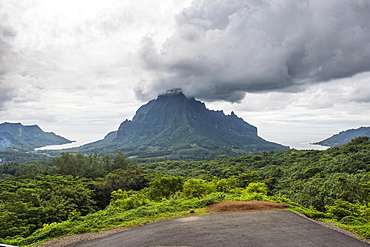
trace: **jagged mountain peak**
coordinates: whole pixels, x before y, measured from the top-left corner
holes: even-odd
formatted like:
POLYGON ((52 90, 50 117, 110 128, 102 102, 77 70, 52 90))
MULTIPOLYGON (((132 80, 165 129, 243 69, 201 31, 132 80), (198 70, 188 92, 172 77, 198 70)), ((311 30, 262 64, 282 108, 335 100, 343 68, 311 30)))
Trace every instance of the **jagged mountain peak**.
POLYGON ((182 119, 186 118, 188 114, 204 111, 206 110, 204 103, 195 100, 194 96, 189 98, 182 93, 181 89, 172 89, 163 94, 159 94, 157 98, 150 101, 146 104, 140 107, 137 111, 132 121, 135 122, 155 121, 159 120, 163 121, 168 122, 172 119, 181 117, 182 119))
MULTIPOLYGON (((199 131, 207 125, 215 125, 219 128, 228 126, 229 130, 234 129, 234 125, 238 123, 246 126, 250 129, 248 135, 256 135, 256 128, 243 121, 242 119, 237 117, 233 111, 230 115, 226 115, 221 111, 215 111, 207 109, 204 103, 196 100, 194 97, 187 97, 182 93, 181 89, 173 89, 168 91, 164 94, 161 94, 155 99, 140 107, 133 118, 132 122, 150 125, 157 125, 156 128, 160 131, 165 129, 172 125, 178 126, 185 124, 190 126, 199 131)), ((118 131, 118 135, 121 136, 120 130, 124 129, 126 127, 132 124, 128 121, 124 121, 121 125, 118 131)))
POLYGON ((225 115, 223 111, 216 111, 207 109, 204 103, 197 100, 193 97, 186 97, 180 89, 171 89, 145 104, 138 109, 132 120, 126 120, 120 124, 118 130, 110 133, 102 140, 94 143, 88 144, 76 150, 79 152, 91 153, 92 152, 114 152, 118 150, 122 150, 129 156, 140 158, 159 157, 165 159, 213 159, 221 155, 228 156, 236 156, 263 151, 288 149, 289 148, 275 143, 266 141, 257 135, 257 128, 249 124, 239 117, 233 112, 229 115, 225 115))

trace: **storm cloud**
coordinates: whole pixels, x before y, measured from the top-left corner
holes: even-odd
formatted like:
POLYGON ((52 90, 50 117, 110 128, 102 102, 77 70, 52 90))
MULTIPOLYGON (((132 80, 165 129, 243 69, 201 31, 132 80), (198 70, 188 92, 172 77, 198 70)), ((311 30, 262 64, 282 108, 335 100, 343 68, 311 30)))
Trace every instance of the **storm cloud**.
POLYGON ((241 101, 247 92, 281 91, 296 92, 304 89, 307 85, 350 77, 362 72, 370 71, 370 2, 363 0, 288 0, 284 1, 268 0, 194 0, 190 7, 183 9, 176 17, 177 24, 175 32, 159 48, 149 36, 144 38, 140 52, 143 67, 150 72, 149 76, 138 85, 135 91, 138 98, 145 99, 171 88, 182 88, 185 94, 209 101, 222 100, 233 102, 241 101))
POLYGON ((4 110, 6 102, 10 101, 15 95, 15 88, 12 84, 7 81, 7 77, 13 70, 14 72, 14 68, 16 61, 16 56, 12 49, 12 48, 8 40, 11 40, 14 35, 11 29, 4 27, 0 25, 0 110, 4 110))

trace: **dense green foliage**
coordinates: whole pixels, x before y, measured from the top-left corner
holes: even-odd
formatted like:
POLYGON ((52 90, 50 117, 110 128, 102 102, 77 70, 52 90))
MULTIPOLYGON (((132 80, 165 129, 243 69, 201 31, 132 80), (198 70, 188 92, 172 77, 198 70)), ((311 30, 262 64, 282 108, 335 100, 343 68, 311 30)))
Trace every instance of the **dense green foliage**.
POLYGON ((336 222, 341 226, 359 234, 366 238, 370 238, 370 143, 369 138, 359 137, 343 146, 331 148, 325 151, 309 150, 296 150, 264 152, 260 155, 250 155, 234 158, 187 162, 183 161, 171 161, 140 164, 141 168, 133 161, 126 158, 122 152, 112 155, 103 156, 96 154, 86 155, 65 153, 53 159, 52 165, 29 164, 16 166, 10 174, 3 170, 0 197, 0 242, 17 245, 25 245, 55 237, 71 234, 107 229, 120 225, 125 226, 145 223, 158 216, 167 213, 184 211, 193 208, 201 208, 219 201, 230 200, 269 200, 294 206, 294 210, 313 218, 319 218, 336 222), (27 176, 24 172, 26 168, 34 172, 27 176))
POLYGON ((0 198, 0 238, 4 238, 8 236, 27 236, 37 229, 43 226, 44 223, 59 222, 65 220, 76 215, 85 215, 93 211, 92 191, 86 187, 87 182, 83 180, 74 178, 72 176, 44 175, 38 175, 35 179, 31 180, 26 179, 19 181, 2 181, 0 184, 1 189, 0 198))
POLYGON ((244 178, 248 182, 253 182, 258 180, 262 181, 268 186, 270 194, 281 193, 287 196, 293 200, 305 206, 312 206, 320 210, 325 210, 325 205, 332 205, 335 200, 342 199, 354 203, 363 203, 369 200, 370 180, 370 143, 366 137, 360 137, 353 140, 345 146, 331 148, 325 151, 311 150, 301 151, 293 149, 288 151, 270 152, 266 152, 261 155, 249 155, 237 158, 223 159, 219 159, 211 161, 196 161, 192 162, 176 161, 170 161, 145 164, 141 164, 142 168, 147 171, 153 171, 164 174, 174 176, 181 176, 189 178, 199 178, 209 180, 214 177, 223 178, 235 177, 240 183, 244 178))
MULTIPOLYGON (((118 190, 113 192, 110 204, 105 210, 98 211, 84 216, 78 216, 72 217, 65 221, 58 223, 45 224, 39 229, 29 236, 25 237, 10 238, 1 240, 9 244, 26 245, 30 244, 35 245, 41 241, 71 234, 75 234, 108 229, 118 226, 127 226, 138 225, 149 223, 159 219, 163 219, 164 214, 168 217, 181 216, 189 216, 190 214, 182 211, 189 211, 189 209, 194 209, 202 214, 209 213, 202 210, 202 208, 217 202, 229 200, 237 201, 244 200, 257 200, 272 201, 287 204, 294 207, 293 211, 303 213, 313 218, 318 218, 330 220, 337 219, 343 224, 355 231, 358 228, 364 230, 369 223, 370 212, 368 207, 351 204, 347 202, 337 202, 324 213, 311 208, 306 208, 280 195, 276 196, 267 196, 266 185, 262 183, 250 183, 245 189, 241 188, 234 188, 227 193, 221 192, 214 186, 219 180, 208 181, 197 179, 195 183, 191 182, 194 189, 198 188, 207 188, 208 192, 200 197, 198 195, 185 197, 185 183, 182 190, 172 196, 168 199, 156 200, 149 199, 147 188, 140 191, 130 191, 118 190), (182 212, 181 214, 171 214, 175 212, 182 212)), ((356 231, 366 237, 370 237, 369 231, 356 231)))
POLYGON ((21 152, 12 150, 1 150, 0 148, 0 159, 5 162, 0 164, 10 163, 25 164, 39 163, 37 164, 51 164, 52 157, 49 156, 44 154, 32 153, 21 152))
POLYGON ((168 199, 172 196, 176 194, 177 192, 182 191, 184 180, 182 177, 159 177, 155 179, 150 183, 150 187, 148 191, 148 197, 153 200, 162 200, 163 198, 168 199))
POLYGON ((24 164, 20 165, 16 163, 2 164, 1 168, 0 181, 0 238, 20 236, 24 238, 45 224, 64 221, 77 216, 87 214, 106 207, 109 203, 111 193, 117 189, 132 190, 140 190, 148 186, 148 180, 145 176, 137 167, 136 163, 126 158, 121 151, 116 154, 101 156, 94 154, 87 156, 80 154, 73 155, 66 152, 52 160, 53 165, 33 164, 24 164))

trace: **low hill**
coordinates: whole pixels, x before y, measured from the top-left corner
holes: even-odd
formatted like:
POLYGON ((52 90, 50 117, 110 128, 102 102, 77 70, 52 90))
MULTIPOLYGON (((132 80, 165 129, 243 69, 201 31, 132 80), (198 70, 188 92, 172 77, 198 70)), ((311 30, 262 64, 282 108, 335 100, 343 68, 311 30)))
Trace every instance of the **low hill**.
POLYGON ((119 126, 118 130, 110 133, 102 140, 77 148, 64 150, 70 152, 74 152, 91 153, 95 152, 102 153, 113 153, 119 150, 123 151, 126 155, 137 158, 138 160, 151 158, 177 160, 190 160, 211 159, 222 156, 238 156, 251 153, 274 150, 285 150, 290 148, 263 139, 257 135, 257 128, 249 124, 242 119, 236 116, 233 111, 230 115, 226 115, 221 111, 215 111, 207 109, 204 103, 196 100, 192 97, 188 98, 178 89, 170 90, 145 104, 139 108, 132 120, 126 120, 119 126))
POLYGON ((313 143, 316 145, 329 146, 329 147, 340 146, 345 144, 349 142, 353 139, 357 137, 364 136, 370 137, 370 127, 361 127, 357 129, 349 129, 345 131, 343 131, 317 143, 313 143))
POLYGON ((39 126, 35 125, 24 126, 20 123, 9 123, 5 122, 5 123, 0 124, 0 149, 8 149, 22 151, 32 151, 36 148, 43 147, 49 145, 59 145, 73 142, 52 132, 44 132, 39 126))

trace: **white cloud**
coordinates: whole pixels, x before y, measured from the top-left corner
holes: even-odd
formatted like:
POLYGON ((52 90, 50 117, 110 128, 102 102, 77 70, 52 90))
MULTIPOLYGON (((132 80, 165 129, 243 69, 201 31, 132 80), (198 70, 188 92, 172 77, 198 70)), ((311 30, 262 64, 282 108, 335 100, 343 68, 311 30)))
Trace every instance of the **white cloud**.
POLYGON ((86 142, 102 138, 108 132, 118 128, 120 122, 127 118, 131 118, 141 103, 136 100, 133 91, 134 86, 144 75, 143 70, 137 65, 138 60, 135 54, 140 45, 140 41, 144 35, 150 34, 154 41, 161 44, 172 30, 175 22, 174 15, 191 2, 188 0, 173 1, 161 0, 155 2, 148 0, 138 2, 113 0, 102 1, 42 0, 0 0, 0 92, 0 121, 19 122, 26 124, 37 124, 49 131, 58 131, 63 126, 68 129, 60 132, 75 140, 78 135, 86 142), (100 127, 93 127, 96 122, 100 127), (81 137, 82 131, 87 133, 81 137))

